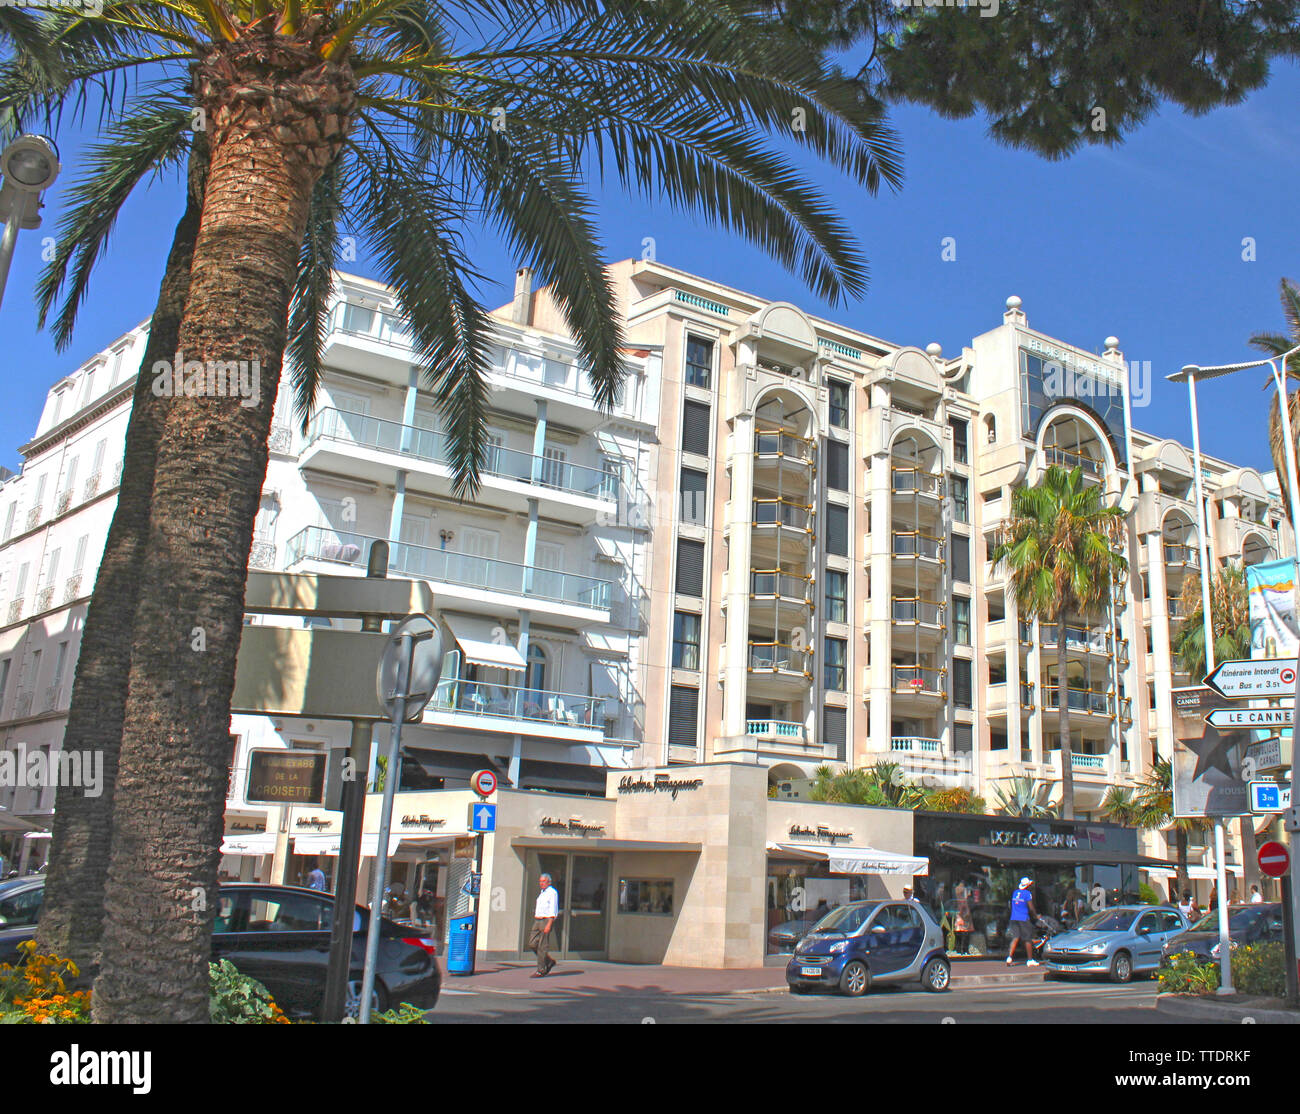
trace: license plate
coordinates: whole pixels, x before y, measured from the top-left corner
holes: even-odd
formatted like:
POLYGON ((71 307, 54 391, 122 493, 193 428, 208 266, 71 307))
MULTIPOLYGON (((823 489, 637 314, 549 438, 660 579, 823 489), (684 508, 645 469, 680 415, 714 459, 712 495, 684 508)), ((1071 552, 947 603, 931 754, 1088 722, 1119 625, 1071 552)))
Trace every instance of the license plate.
POLYGON ((821 968, 817 967, 801 967, 800 972, 802 976, 820 976, 822 972, 821 968))

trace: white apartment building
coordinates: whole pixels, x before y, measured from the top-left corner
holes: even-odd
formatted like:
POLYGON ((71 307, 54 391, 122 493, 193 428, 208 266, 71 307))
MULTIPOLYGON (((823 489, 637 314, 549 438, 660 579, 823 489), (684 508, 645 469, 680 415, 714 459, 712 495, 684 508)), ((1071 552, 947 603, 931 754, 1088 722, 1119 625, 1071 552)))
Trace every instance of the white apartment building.
MULTIPOLYGON (((1069 705, 1078 814, 1094 817, 1109 785, 1133 783, 1175 738, 1172 688, 1185 683, 1169 653, 1181 580, 1198 565, 1189 450, 1136 431, 1128 368, 1113 337, 1100 355, 1034 331, 1015 297, 998 323, 955 356, 874 336, 655 262, 628 261, 611 266, 627 337, 630 376, 613 414, 597 410, 554 302, 521 271, 513 303, 496 313, 490 450, 479 495, 467 504, 454 498, 435 406, 418 384, 390 292, 371 281, 340 274, 325 347, 323 390, 304 433, 293 421, 287 394, 278 403, 251 567, 363 575, 372 541, 390 542, 390 574, 427 580, 455 642, 433 703, 404 737, 403 790, 463 788, 471 771, 489 765, 514 787, 602 795, 608 770, 688 763, 757 762, 777 785, 808 777, 819 765, 897 760, 908 774, 987 795, 1014 774, 1035 777, 1053 797, 1061 775, 1055 712, 1063 689, 1069 705), (1055 632, 1023 622, 988 554, 1013 492, 1055 462, 1078 466, 1129 512, 1129 575, 1105 613, 1070 624, 1067 677, 1056 677, 1055 632)), ((19 476, 0 486, 0 729, 5 747, 59 747, 86 602, 110 519, 143 326, 54 386, 19 476)), ((346 746, 348 725, 236 715, 225 868, 233 875, 295 879, 308 858, 329 853, 338 820, 247 803, 242 792, 252 748, 346 746)), ((1251 563, 1294 553, 1281 503, 1256 471, 1205 458, 1214 559, 1251 563)), ((0 788, 0 805, 41 824, 51 813, 53 790, 0 788)))

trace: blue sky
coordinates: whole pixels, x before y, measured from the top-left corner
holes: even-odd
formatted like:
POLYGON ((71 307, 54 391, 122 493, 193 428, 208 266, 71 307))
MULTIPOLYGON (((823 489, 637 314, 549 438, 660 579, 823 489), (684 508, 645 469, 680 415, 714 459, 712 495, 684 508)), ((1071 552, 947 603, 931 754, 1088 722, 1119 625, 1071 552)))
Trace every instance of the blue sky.
MULTIPOLYGON (((1300 280, 1300 236, 1293 193, 1300 170, 1293 106, 1300 100, 1300 67, 1279 65, 1268 88, 1242 104, 1195 119, 1169 107, 1120 147, 1087 150, 1058 163, 993 145, 979 120, 949 122, 917 108, 897 108, 891 116, 904 144, 906 181, 901 192, 872 198, 816 164, 808 167, 842 211, 871 263, 872 283, 866 298, 840 307, 825 306, 758 250, 671 209, 595 187, 609 259, 641 255, 643 237, 654 237, 658 260, 770 298, 782 298, 900 344, 939 342, 950 355, 975 335, 999 324, 1006 296, 1018 293, 1032 327, 1096 352, 1113 333, 1129 361, 1150 361, 1155 382, 1149 407, 1133 412, 1137 428, 1186 440, 1191 436, 1185 389, 1165 383, 1163 376, 1187 363, 1215 364, 1251 359, 1250 333, 1283 328, 1277 286, 1282 275, 1300 280), (956 239, 956 262, 940 258, 945 236, 956 239), (1255 262, 1242 260, 1245 237, 1254 238, 1255 262)), ((18 447, 32 435, 48 386, 150 314, 180 205, 177 180, 160 179, 126 209, 98 271, 70 348, 61 354, 35 325, 32 291, 40 265, 40 238, 53 230, 87 138, 70 133, 59 136, 65 172, 47 201, 45 229, 21 234, 0 318, 7 364, 7 402, 0 414, 0 464, 19 467, 18 447)), ((1201 387, 1203 451, 1268 470, 1266 370, 1201 387)), ((516 262, 492 236, 471 237, 473 263, 500 283, 480 291, 489 306, 508 301, 516 262)), ((364 249, 352 270, 368 274, 364 249)))

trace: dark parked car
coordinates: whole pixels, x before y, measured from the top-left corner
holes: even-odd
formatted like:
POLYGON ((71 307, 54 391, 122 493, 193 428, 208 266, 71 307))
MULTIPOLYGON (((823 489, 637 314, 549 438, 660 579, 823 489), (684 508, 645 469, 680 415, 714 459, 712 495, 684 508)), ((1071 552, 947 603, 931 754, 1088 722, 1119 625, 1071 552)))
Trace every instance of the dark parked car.
POLYGON ((853 997, 865 994, 873 983, 919 982, 924 989, 937 992, 949 989, 951 971, 943 946, 943 933, 926 908, 915 902, 877 901, 853 902, 836 908, 820 920, 798 946, 786 969, 787 981, 793 994, 819 987, 837 989, 853 997))
MULTIPOLYGON (((1230 904, 1228 918, 1229 937, 1233 946, 1283 940, 1283 915, 1280 903, 1230 904)), ((1191 952, 1203 963, 1219 959, 1219 929, 1218 914, 1215 910, 1208 913, 1187 930, 1169 939, 1163 949, 1162 963, 1178 953, 1191 952)))
MULTIPOLYGON (((316 1016, 321 1005, 335 902, 330 894, 303 888, 253 883, 222 884, 212 939, 212 959, 229 959, 240 972, 263 983, 284 1011, 291 1016, 316 1016)), ((440 971, 435 957, 435 942, 383 918, 372 1008, 381 1010, 405 1002, 429 1009, 435 1005, 440 991, 440 971)), ((19 956, 15 945, 33 936, 43 894, 44 878, 31 878, 0 884, 0 962, 14 962, 19 956), (11 920, 5 910, 11 910, 26 923, 11 920)), ((354 912, 354 935, 347 1012, 355 1016, 361 981, 369 912, 359 905, 354 912)))
POLYGON ((816 909, 806 912, 799 917, 776 925, 769 932, 769 944, 775 953, 791 953, 795 947, 812 929, 819 920, 833 910, 827 902, 821 901, 816 909))

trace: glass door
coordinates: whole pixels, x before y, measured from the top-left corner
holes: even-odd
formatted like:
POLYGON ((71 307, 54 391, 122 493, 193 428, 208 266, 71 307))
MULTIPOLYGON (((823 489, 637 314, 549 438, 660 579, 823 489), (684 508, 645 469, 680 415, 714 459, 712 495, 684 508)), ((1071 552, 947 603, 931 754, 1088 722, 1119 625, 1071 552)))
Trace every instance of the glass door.
POLYGON ((567 954, 573 957, 591 959, 604 958, 607 953, 608 898, 610 860, 607 856, 574 854, 572 860, 565 945, 567 954))

